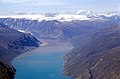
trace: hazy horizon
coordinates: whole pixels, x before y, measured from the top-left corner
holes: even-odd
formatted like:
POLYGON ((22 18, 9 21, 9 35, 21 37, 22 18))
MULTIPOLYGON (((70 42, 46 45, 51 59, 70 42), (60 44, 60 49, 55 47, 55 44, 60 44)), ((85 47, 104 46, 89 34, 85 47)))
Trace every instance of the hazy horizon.
POLYGON ((7 15, 19 13, 30 14, 39 14, 43 12, 52 13, 75 13, 80 10, 89 10, 95 13, 104 13, 112 11, 120 11, 120 1, 116 0, 83 0, 85 1, 81 0, 83 1, 77 0, 1 0, 0 3, 0 15, 7 15))

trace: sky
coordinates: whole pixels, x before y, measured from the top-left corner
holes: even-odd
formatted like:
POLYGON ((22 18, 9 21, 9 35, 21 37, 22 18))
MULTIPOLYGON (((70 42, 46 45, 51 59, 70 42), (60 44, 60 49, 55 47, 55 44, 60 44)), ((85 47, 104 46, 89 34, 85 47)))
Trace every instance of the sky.
POLYGON ((75 13, 80 10, 91 10, 92 12, 101 13, 112 11, 120 11, 120 0, 0 0, 0 15, 5 14, 13 14, 17 13, 22 14, 33 13, 37 13, 35 14, 45 12, 56 13, 54 12, 61 13, 75 13))

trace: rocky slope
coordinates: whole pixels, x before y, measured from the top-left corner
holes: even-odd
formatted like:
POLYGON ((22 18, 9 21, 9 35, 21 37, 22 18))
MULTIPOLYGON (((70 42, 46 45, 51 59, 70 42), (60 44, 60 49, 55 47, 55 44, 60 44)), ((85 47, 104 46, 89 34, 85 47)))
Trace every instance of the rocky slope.
POLYGON ((0 79, 14 79, 14 74, 15 76, 16 69, 13 69, 15 68, 10 65, 8 65, 2 62, 0 62, 0 79))
POLYGON ((2 23, 0 23, 0 79, 13 79, 14 77, 15 71, 17 71, 13 68, 15 67, 12 67, 11 62, 12 59, 17 56, 23 53, 33 49, 34 48, 36 48, 40 46, 38 45, 42 42, 39 42, 36 38, 31 35, 26 33, 22 33, 13 29, 9 28, 5 25, 2 23))
POLYGON ((72 18, 70 21, 64 20, 66 21, 61 21, 58 19, 53 19, 49 20, 48 18, 56 18, 54 17, 44 17, 42 21, 41 19, 39 22, 40 16, 41 15, 36 16, 38 15, 32 17, 28 15, 29 16, 24 16, 24 18, 23 16, 9 17, 0 18, 0 22, 1 22, 7 25, 11 28, 18 29, 16 30, 21 30, 31 33, 35 36, 39 38, 43 38, 56 39, 69 39, 77 35, 78 35, 91 31, 93 31, 100 28, 116 25, 120 23, 119 20, 120 20, 120 16, 118 15, 99 15, 93 16, 91 13, 88 17, 88 13, 87 15, 83 15, 90 19, 85 19, 83 18, 85 17, 80 17, 84 19, 82 20, 76 19, 73 19, 78 16, 84 16, 82 15, 65 15, 60 19, 69 18, 69 19, 72 18), (34 19, 34 17, 36 17, 39 19, 34 19), (19 17, 23 17, 22 19, 19 17), (30 18, 27 18, 28 17, 30 18))
MULTIPOLYGON (((65 59, 66 60, 65 67, 65 71, 64 73, 68 76, 73 77, 71 78, 82 79, 120 79, 120 66, 119 68, 120 62, 120 30, 120 26, 111 26, 110 28, 106 28, 102 29, 90 34, 86 34, 85 36, 87 37, 80 36, 78 37, 83 37, 84 40, 81 39, 83 38, 76 39, 76 41, 82 41, 80 42, 76 42, 80 44, 75 44, 74 42, 75 47, 70 53, 66 54, 65 59)), ((75 40, 74 41, 75 43, 75 40)))

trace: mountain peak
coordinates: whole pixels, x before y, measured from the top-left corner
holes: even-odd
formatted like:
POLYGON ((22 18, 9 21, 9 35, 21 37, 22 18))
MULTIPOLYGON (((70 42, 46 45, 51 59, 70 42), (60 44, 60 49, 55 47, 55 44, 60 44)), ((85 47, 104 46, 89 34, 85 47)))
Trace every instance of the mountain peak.
POLYGON ((80 10, 75 14, 80 15, 87 15, 92 14, 94 13, 89 10, 80 10))

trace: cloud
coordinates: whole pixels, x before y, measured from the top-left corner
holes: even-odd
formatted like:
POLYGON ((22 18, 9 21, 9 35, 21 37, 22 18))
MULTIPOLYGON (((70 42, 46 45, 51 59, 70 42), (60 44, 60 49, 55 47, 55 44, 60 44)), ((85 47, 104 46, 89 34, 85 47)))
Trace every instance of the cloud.
MULTIPOLYGON (((9 12, 11 11, 15 11, 32 12, 30 13, 35 12, 74 12, 81 9, 88 10, 97 11, 95 12, 99 11, 103 12, 104 9, 104 11, 113 10, 117 10, 119 9, 120 11, 120 1, 116 0, 0 0, 0 10, 2 10, 4 11, 4 14, 9 12)), ((21 13, 19 14, 23 14, 25 13, 21 13)), ((0 12, 1 13, 3 11, 0 12)))
POLYGON ((31 1, 33 0, 0 0, 1 3, 22 3, 31 1))
POLYGON ((36 6, 49 6, 60 5, 64 5, 65 3, 65 1, 63 0, 0 0, 0 3, 14 3, 23 5, 36 6))
POLYGON ((64 0, 33 0, 35 1, 31 1, 24 3, 24 5, 37 6, 56 6, 59 5, 57 6, 61 5, 65 5, 66 4, 64 0))
POLYGON ((14 14, 21 15, 25 15, 29 14, 25 12, 21 12, 13 11, 14 12, 9 12, 9 14, 14 14))

